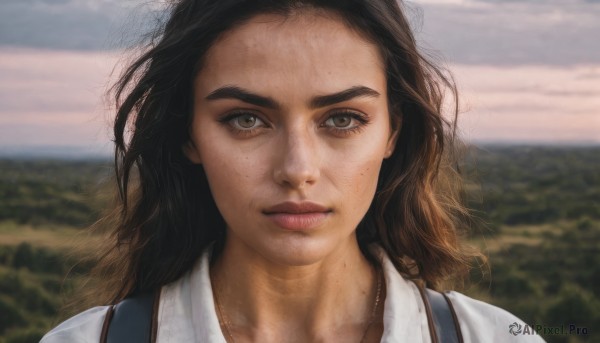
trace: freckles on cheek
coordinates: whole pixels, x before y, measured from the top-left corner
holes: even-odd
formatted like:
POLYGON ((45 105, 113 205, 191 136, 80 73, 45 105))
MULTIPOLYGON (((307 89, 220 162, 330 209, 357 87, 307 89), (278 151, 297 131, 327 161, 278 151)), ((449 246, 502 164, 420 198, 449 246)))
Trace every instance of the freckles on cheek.
POLYGON ((247 160, 226 154, 212 155, 210 160, 206 161, 205 168, 210 169, 210 173, 218 180, 223 180, 226 182, 234 182, 238 180, 245 179, 251 177, 248 173, 249 170, 248 163, 243 163, 247 160))
POLYGON ((340 164, 337 170, 338 175, 341 182, 339 185, 357 197, 370 196, 373 194, 376 187, 379 170, 380 169, 377 161, 368 161, 357 165, 347 165, 340 164))
POLYGON ((265 163, 261 163, 259 156, 251 155, 239 149, 239 147, 227 144, 222 144, 205 146, 203 157, 203 163, 211 184, 211 188, 218 189, 236 194, 242 187, 246 187, 246 185, 255 183, 258 177, 264 173, 263 171, 265 163))
POLYGON ((360 178, 359 182, 356 182, 357 186, 356 192, 360 194, 368 195, 370 196, 374 192, 377 183, 378 173, 379 168, 375 168, 374 166, 370 165, 364 168, 360 173, 360 178))
POLYGON ((369 197, 373 195, 376 189, 380 170, 384 157, 384 152, 387 141, 383 141, 382 136, 378 135, 375 137, 365 134, 365 138, 357 140, 358 143, 353 145, 345 150, 343 155, 336 159, 335 165, 340 176, 343 175, 345 189, 352 192, 357 196, 364 196, 369 197))

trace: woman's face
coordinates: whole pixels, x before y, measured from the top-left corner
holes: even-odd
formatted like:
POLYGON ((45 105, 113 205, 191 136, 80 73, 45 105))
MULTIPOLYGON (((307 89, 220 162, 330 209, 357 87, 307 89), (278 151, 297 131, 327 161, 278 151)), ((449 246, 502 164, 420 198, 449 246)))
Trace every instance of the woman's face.
POLYGON ((229 31, 212 46, 195 81, 194 115, 191 130, 191 144, 185 150, 190 160, 203 165, 216 203, 227 225, 228 246, 235 246, 279 264, 290 265, 307 265, 342 252, 349 246, 356 247, 355 230, 371 204, 375 192, 382 160, 391 154, 396 138, 390 126, 384 66, 378 48, 334 17, 305 12, 285 19, 277 15, 260 15, 229 31))

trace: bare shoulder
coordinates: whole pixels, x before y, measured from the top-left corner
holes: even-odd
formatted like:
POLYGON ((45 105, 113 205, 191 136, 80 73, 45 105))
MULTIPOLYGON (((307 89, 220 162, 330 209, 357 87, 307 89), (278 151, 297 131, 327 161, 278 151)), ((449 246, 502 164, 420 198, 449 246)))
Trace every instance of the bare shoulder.
POLYGON ((543 338, 539 335, 524 321, 507 311, 495 306, 469 297, 457 292, 449 292, 447 295, 451 301, 459 321, 464 340, 466 342, 544 342, 543 338))
POLYGON ((89 309, 74 316, 66 320, 46 334, 39 343, 80 342, 84 342, 97 343, 99 340, 104 319, 109 306, 100 306, 89 309))

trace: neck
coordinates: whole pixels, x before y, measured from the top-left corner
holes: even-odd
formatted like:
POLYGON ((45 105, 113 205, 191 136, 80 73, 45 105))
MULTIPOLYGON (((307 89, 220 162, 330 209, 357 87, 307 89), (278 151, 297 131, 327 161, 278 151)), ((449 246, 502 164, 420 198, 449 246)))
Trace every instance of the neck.
POLYGON ((325 341, 327 336, 334 336, 334 340, 339 341, 339 334, 361 336, 372 319, 373 309, 377 291, 377 272, 361 252, 354 236, 350 240, 316 263, 299 266, 286 266, 266 259, 234 238, 227 241, 222 252, 214 262, 211 268, 211 277, 217 301, 230 331, 236 336, 244 336, 251 341, 288 341, 291 336, 300 341, 325 341))

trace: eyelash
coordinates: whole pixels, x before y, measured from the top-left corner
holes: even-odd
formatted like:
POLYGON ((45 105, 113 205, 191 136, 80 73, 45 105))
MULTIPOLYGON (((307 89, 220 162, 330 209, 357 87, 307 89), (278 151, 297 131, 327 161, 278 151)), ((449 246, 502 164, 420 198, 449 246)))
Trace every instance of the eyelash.
MULTIPOLYGON (((344 136, 348 136, 362 131, 365 127, 365 126, 369 124, 369 120, 367 116, 363 114, 353 111, 344 109, 333 113, 327 117, 326 122, 330 119, 337 117, 343 116, 347 116, 357 121, 359 123, 351 128, 343 129, 332 127, 327 128, 338 135, 344 136)), ((323 122, 319 127, 326 127, 323 122)))
POLYGON ((244 130, 239 129, 233 126, 232 121, 235 119, 244 115, 249 115, 253 116, 262 122, 266 125, 265 120, 261 119, 258 115, 251 111, 242 110, 238 110, 230 113, 219 119, 218 121, 229 128, 232 132, 238 135, 244 136, 251 136, 264 126, 260 126, 252 129, 244 130))
MULTIPOLYGON (((331 113, 319 127, 324 127, 331 131, 338 136, 348 136, 361 131, 370 123, 368 116, 351 110, 346 110, 344 109, 331 113), (340 116, 347 116, 359 123, 352 128, 344 129, 329 127, 324 124, 329 120, 340 116)), ((233 120, 244 115, 250 115, 261 121, 264 125, 268 127, 265 120, 261 119, 260 116, 251 111, 239 110, 230 113, 217 120, 221 123, 226 126, 236 134, 244 136, 251 136, 265 126, 260 126, 252 129, 242 130, 235 127, 232 123, 233 120)))

